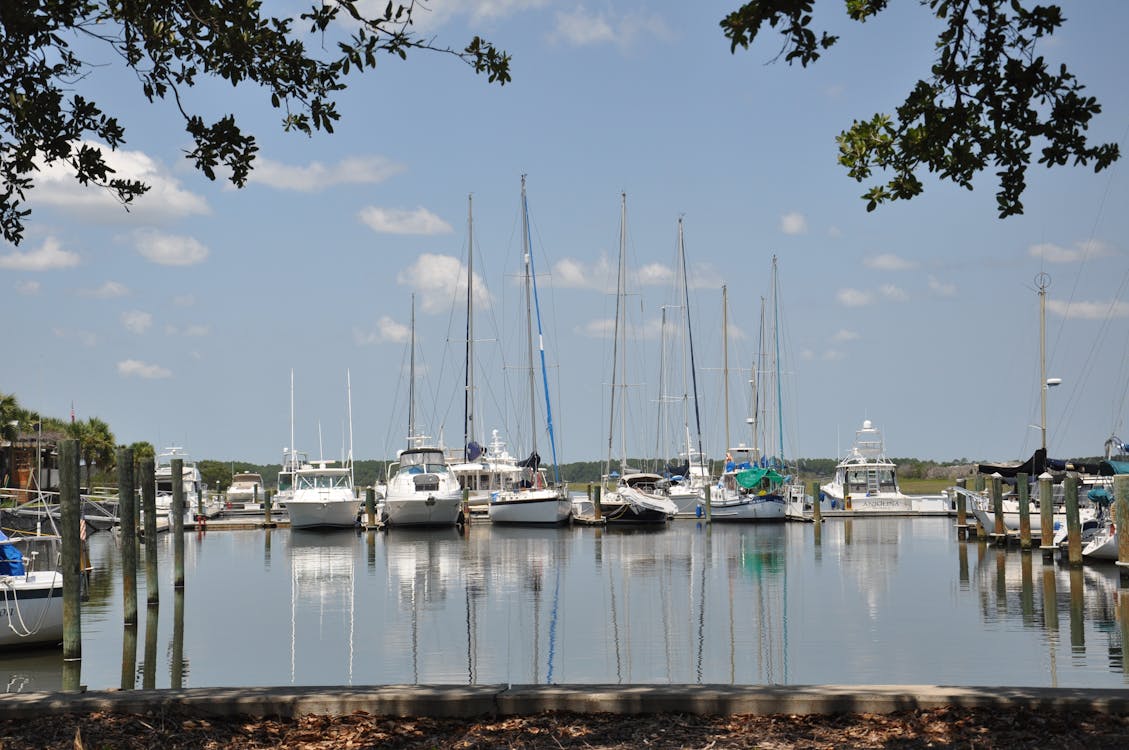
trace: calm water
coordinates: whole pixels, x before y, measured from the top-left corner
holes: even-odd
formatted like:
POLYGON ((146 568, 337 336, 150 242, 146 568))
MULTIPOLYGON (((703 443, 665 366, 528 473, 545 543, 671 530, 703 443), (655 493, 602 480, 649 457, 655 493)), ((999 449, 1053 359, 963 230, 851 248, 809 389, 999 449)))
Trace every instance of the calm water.
MULTIPOLYGON (((172 591, 172 539, 160 537, 160 607, 146 614, 144 572, 139 573, 140 624, 134 639, 123 635, 119 555, 112 537, 104 532, 91 537, 93 573, 90 601, 84 603, 82 683, 92 689, 175 686, 559 683, 920 683, 988 685, 1125 687, 1122 645, 1129 637, 1129 595, 1118 600, 1115 568, 1043 566, 1040 557, 956 542, 951 518, 828 520, 817 541, 813 525, 752 526, 674 522, 665 530, 635 532, 586 528, 501 528, 479 521, 464 534, 452 530, 368 532, 218 531, 186 537, 186 587, 182 597, 172 591)), ((61 651, 0 656, 0 671, 9 691, 61 689, 61 651)))

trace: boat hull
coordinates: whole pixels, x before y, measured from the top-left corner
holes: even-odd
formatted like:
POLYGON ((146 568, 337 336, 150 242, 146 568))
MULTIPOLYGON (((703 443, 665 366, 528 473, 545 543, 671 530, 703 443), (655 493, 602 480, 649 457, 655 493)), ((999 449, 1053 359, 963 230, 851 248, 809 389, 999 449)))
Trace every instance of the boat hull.
POLYGON ((357 524, 361 501, 357 499, 347 500, 303 500, 292 497, 287 506, 291 528, 351 528, 357 524))
POLYGON ((63 632, 62 576, 59 572, 39 571, 20 576, 4 577, 0 580, 0 649, 12 649, 61 644, 63 632))
POLYGON ((461 492, 420 494, 404 497, 390 496, 385 499, 385 522, 391 526, 451 526, 457 523, 461 511, 462 499, 461 492))
POLYGON ((488 507, 489 518, 492 523, 507 524, 522 524, 551 525, 566 523, 572 512, 572 499, 552 491, 537 493, 520 493, 515 495, 497 494, 491 501, 488 507))
POLYGON ((760 522, 785 521, 787 507, 783 497, 779 495, 765 495, 763 496, 746 496, 740 499, 729 500, 723 499, 711 503, 710 513, 712 521, 735 521, 760 522))

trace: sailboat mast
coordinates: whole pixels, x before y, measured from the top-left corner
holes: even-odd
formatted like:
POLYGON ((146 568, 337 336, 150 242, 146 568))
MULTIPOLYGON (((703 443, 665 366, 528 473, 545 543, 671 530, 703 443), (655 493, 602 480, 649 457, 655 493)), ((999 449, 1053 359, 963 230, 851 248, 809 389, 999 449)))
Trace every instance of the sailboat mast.
POLYGON ((1042 467, 1035 467, 1040 474, 1045 471, 1047 450, 1046 405, 1047 390, 1049 386, 1046 374, 1046 327, 1045 323, 1046 291, 1050 282, 1050 276, 1045 273, 1039 273, 1036 278, 1040 303, 1040 376, 1041 420, 1040 424, 1041 436, 1041 457, 1042 467))
POLYGON ((684 244, 683 222, 681 216, 678 221, 678 244, 681 266, 685 312, 687 339, 689 350, 689 363, 694 407, 695 425, 698 441, 698 452, 699 460, 704 467, 705 458, 701 438, 700 412, 696 379, 696 371, 688 288, 688 277, 684 244))
POLYGON ((537 452, 536 390, 534 368, 533 343, 533 319, 531 294, 532 279, 531 268, 531 248, 527 209, 525 175, 522 175, 521 182, 522 216, 522 230, 525 280, 525 292, 527 335, 527 352, 531 437, 531 445, 533 454, 537 452))
POLYGON ((731 447, 730 436, 729 405, 729 383, 728 360, 728 317, 727 294, 727 286, 722 284, 723 358, 723 394, 725 418, 724 423, 725 445, 726 452, 731 447))
MULTIPOLYGON (((294 372, 292 367, 290 374, 290 453, 296 455, 294 425, 294 372)), ((296 460, 289 462, 297 464, 296 460)))
POLYGON ((414 395, 415 385, 415 312, 414 301, 415 297, 414 292, 411 296, 410 331, 410 355, 409 378, 408 421, 408 434, 409 448, 416 434, 415 405, 414 395))
MULTIPOLYGON (((612 363, 612 373, 610 395, 608 446, 604 475, 610 476, 611 460, 614 442, 614 431, 616 408, 617 373, 618 375, 621 322, 624 316, 625 278, 626 213, 626 192, 621 194, 621 216, 619 260, 617 277, 616 308, 613 340, 612 363)), ((621 457, 621 470, 625 464, 625 458, 621 457)))
POLYGON ((557 456, 546 364, 543 333, 541 320, 539 300, 534 261, 528 227, 528 209, 524 191, 524 175, 523 177, 523 196, 522 205, 524 221, 527 230, 525 238, 529 270, 530 285, 532 289, 533 303, 536 316, 537 330, 545 404, 546 424, 549 437, 554 471, 554 484, 560 488, 561 483, 559 462, 557 456))
POLYGON ((773 312, 773 326, 775 357, 775 369, 777 402, 778 442, 779 449, 778 458, 782 468, 784 457, 783 422, 782 405, 782 391, 780 373, 779 315, 779 307, 777 277, 777 258, 774 254, 772 261, 772 290, 773 312))
MULTIPOLYGON (((662 457, 666 437, 664 419, 665 405, 668 399, 665 391, 666 385, 665 371, 666 367, 666 345, 667 307, 663 306, 661 310, 658 391, 658 402, 656 432, 656 443, 655 460, 659 462, 662 457)), ((655 467, 658 473, 662 473, 662 465, 655 467)))
POLYGON ((347 367, 347 406, 349 434, 349 445, 347 457, 347 465, 351 474, 353 467, 353 428, 352 417, 351 394, 351 376, 350 371, 347 367))
POLYGON ((468 221, 467 301, 466 341, 465 360, 464 431, 464 460, 470 461, 467 447, 475 435, 474 420, 474 386, 473 375, 474 371, 473 350, 473 278, 473 236, 472 195, 468 194, 468 221))
POLYGON ((617 306, 622 320, 618 329, 624 338, 624 345, 620 347, 622 389, 623 393, 620 400, 621 440, 621 476, 626 473, 627 465, 626 432, 626 389, 627 385, 626 372, 626 241, 627 234, 626 223, 626 192, 621 194, 620 266, 619 273, 619 292, 618 296, 623 302, 617 306))

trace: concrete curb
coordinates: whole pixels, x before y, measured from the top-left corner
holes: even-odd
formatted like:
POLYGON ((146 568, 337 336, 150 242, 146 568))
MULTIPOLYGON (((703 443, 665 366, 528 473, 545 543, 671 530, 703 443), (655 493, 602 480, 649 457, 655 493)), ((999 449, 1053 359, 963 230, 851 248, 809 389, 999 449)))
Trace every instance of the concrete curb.
POLYGON ((33 717, 48 714, 106 712, 129 713, 180 711, 197 716, 220 717, 241 715, 288 718, 306 714, 345 715, 360 711, 381 716, 475 717, 537 714, 546 711, 629 714, 684 713, 707 715, 879 713, 950 706, 1007 709, 1026 708, 1057 711, 1082 710, 1114 714, 1129 714, 1129 689, 982 687, 954 687, 919 685, 844 685, 732 686, 719 685, 421 686, 404 685, 355 687, 264 687, 8 694, 0 695, 0 719, 33 717))

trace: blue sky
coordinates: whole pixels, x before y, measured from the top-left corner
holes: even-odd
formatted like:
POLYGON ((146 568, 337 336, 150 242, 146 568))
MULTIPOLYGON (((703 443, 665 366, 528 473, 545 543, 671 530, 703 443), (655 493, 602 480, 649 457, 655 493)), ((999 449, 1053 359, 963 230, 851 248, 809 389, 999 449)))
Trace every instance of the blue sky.
MULTIPOLYGON (((285 135, 263 92, 208 82, 187 92, 186 105, 213 117, 232 112, 260 139, 260 164, 243 191, 207 181, 182 156, 188 140, 171 102, 145 103, 134 78, 108 65, 93 69, 83 89, 124 122, 128 142, 111 163, 154 187, 130 212, 54 170, 43 174, 29 204, 34 210, 21 246, 0 246, 0 285, 8 311, 0 389, 47 414, 109 421, 119 441, 182 445, 198 458, 276 461, 289 443, 290 370, 294 371, 296 448, 337 458, 346 432, 346 370, 351 376, 354 455, 383 458, 404 445, 409 297, 416 293, 419 422, 425 433, 461 444, 468 194, 473 193, 480 440, 496 427, 517 454, 528 450, 519 206, 520 176, 526 174, 560 460, 603 459, 608 445, 608 390, 621 193, 626 193, 631 330, 629 453, 655 452, 661 308, 675 297, 676 221, 684 219, 704 441, 711 456, 723 453, 721 290, 728 285, 731 444, 747 439, 748 381, 774 253, 779 259, 785 455, 828 458, 846 450, 864 417, 884 429, 889 455, 940 459, 1008 459, 1026 456, 1039 444, 1038 300, 1033 278, 1048 272, 1048 374, 1064 381, 1048 394, 1048 440, 1053 456, 1096 455, 1112 431, 1129 439, 1125 424, 1129 177, 1125 160, 1097 176, 1087 169, 1031 167, 1023 217, 996 219, 993 178, 980 178, 973 192, 928 180, 922 197, 866 213, 859 186, 836 163, 835 135, 856 119, 893 110, 929 65, 937 26, 917 3, 901 3, 864 25, 849 23, 836 1, 818 19, 843 34, 840 43, 808 70, 771 63, 778 41, 769 37, 732 56, 717 22, 737 4, 525 0, 433 1, 419 19, 439 43, 459 48, 478 33, 512 54, 513 83, 498 88, 448 56, 416 53, 403 62, 389 57, 338 99, 343 118, 333 135, 285 135)), ((1119 2, 1064 2, 1067 26, 1040 49, 1051 61, 1066 61, 1104 108, 1089 137, 1127 145, 1129 57, 1120 52, 1129 6, 1119 2)), ((280 12, 298 12, 305 3, 276 2, 280 12)))

